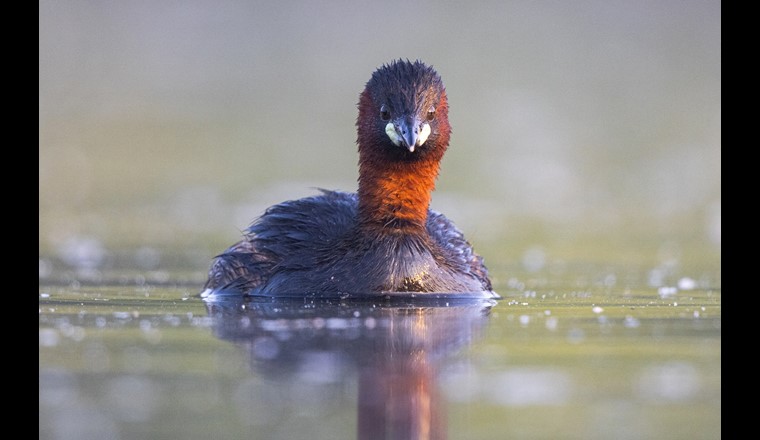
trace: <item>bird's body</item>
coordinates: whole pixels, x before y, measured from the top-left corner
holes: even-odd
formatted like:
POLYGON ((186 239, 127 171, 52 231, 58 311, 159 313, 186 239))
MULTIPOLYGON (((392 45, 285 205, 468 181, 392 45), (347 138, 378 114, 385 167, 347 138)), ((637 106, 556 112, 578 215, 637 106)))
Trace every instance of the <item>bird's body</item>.
POLYGON ((445 90, 438 74, 424 63, 399 60, 376 70, 360 96, 357 122, 359 154, 359 187, 356 194, 326 190, 315 196, 281 203, 271 207, 245 231, 244 238, 216 258, 210 270, 203 296, 230 294, 275 296, 336 295, 361 296, 399 292, 494 295, 486 267, 459 230, 445 216, 428 209, 440 162, 449 142, 448 105, 445 90))

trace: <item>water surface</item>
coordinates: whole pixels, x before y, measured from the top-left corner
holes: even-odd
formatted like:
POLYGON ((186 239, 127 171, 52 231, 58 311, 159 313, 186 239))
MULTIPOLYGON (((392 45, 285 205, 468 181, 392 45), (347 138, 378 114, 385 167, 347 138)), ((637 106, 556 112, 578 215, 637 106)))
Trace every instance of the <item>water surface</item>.
POLYGON ((40 438, 62 439, 245 438, 281 439, 426 438, 502 439, 507 438, 707 438, 721 438, 720 289, 709 281, 680 277, 670 286, 638 285, 596 281, 589 267, 585 273, 573 272, 560 276, 520 273, 498 288, 504 297, 501 301, 306 301, 240 300, 205 302, 196 297, 198 284, 148 282, 144 277, 125 276, 109 283, 41 283, 39 303, 40 335, 40 438))

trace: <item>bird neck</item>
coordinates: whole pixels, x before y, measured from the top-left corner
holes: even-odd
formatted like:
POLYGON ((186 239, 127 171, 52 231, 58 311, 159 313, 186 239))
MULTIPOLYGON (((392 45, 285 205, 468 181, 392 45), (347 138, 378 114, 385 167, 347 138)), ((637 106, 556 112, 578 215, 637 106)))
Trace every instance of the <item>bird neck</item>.
POLYGON ((439 169, 439 160, 427 160, 405 161, 390 163, 378 163, 378 159, 370 158, 360 158, 358 195, 359 201, 359 221, 362 226, 387 230, 424 229, 431 199, 439 169))

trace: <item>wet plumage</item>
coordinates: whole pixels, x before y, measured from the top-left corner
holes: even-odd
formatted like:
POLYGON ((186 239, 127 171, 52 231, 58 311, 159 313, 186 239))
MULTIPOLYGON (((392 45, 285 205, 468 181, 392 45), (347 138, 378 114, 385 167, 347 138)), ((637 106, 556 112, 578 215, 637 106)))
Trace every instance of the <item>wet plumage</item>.
POLYGON ((326 191, 314 196, 281 203, 271 207, 245 231, 243 239, 215 258, 203 295, 236 294, 273 296, 342 295, 360 296, 397 292, 442 293, 491 293, 491 283, 481 257, 477 255, 454 224, 441 214, 428 209, 441 161, 449 142, 448 104, 444 87, 438 74, 424 63, 399 60, 383 66, 373 73, 359 99, 357 124, 359 159, 359 187, 357 193, 326 191))

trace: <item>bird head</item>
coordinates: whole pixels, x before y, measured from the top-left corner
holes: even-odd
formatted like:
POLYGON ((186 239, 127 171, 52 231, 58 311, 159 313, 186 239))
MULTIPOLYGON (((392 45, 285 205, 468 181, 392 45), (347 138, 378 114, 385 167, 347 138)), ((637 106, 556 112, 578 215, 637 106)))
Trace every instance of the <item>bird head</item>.
POLYGON ((357 124, 359 149, 383 153, 392 158, 409 160, 436 154, 441 157, 448 145, 451 130, 448 120, 448 106, 445 88, 439 75, 433 68, 419 61, 398 60, 382 66, 373 73, 360 97, 357 124))

